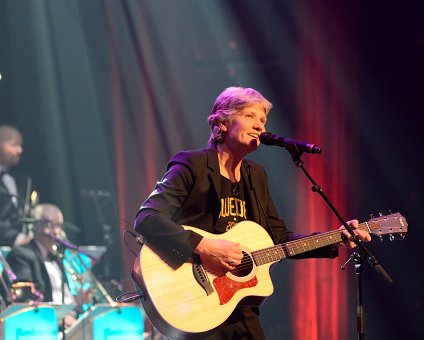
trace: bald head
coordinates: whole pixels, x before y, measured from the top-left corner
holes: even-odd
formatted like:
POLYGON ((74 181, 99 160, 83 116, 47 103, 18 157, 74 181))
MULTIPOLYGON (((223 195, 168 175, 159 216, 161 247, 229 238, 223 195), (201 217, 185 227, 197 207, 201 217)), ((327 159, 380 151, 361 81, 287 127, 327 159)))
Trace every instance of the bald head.
POLYGON ((63 224, 63 215, 60 209, 56 206, 52 204, 44 203, 43 204, 39 204, 34 208, 33 213, 34 218, 38 220, 49 221, 52 223, 57 224, 63 224))

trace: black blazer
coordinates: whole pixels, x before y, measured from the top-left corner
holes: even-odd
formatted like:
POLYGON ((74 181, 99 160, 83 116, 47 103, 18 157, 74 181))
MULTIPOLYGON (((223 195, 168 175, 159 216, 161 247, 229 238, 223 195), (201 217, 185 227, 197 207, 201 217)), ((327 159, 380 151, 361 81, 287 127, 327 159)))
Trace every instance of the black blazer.
MULTIPOLYGON (((169 161, 165 175, 157 184, 153 192, 141 206, 136 216, 135 230, 144 236, 147 242, 168 260, 171 265, 179 266, 188 260, 202 237, 193 231, 184 230, 181 225, 193 226, 213 233, 217 232, 214 227, 219 216, 220 208, 220 175, 217 150, 213 145, 200 150, 180 152, 169 161)), ((270 194, 266 172, 260 165, 252 161, 243 160, 241 170, 242 181, 251 216, 250 219, 266 228, 275 242, 280 243, 299 238, 305 236, 288 231, 283 221, 278 215, 270 194)), ((333 257, 337 255, 337 247, 329 247, 325 249, 303 254, 297 258, 311 257, 333 257)))
POLYGON ((23 210, 25 202, 26 189, 28 177, 19 174, 11 173, 15 180, 18 192, 18 206, 13 205, 12 198, 5 187, 2 181, 0 181, 0 246, 13 246, 16 237, 22 230, 21 218, 23 217, 23 210))
POLYGON ((43 301, 48 302, 52 301, 52 288, 49 276, 47 272, 41 252, 35 241, 33 239, 30 243, 12 248, 12 250, 8 255, 6 259, 13 271, 17 277, 18 281, 33 282, 37 290, 45 296, 43 301))

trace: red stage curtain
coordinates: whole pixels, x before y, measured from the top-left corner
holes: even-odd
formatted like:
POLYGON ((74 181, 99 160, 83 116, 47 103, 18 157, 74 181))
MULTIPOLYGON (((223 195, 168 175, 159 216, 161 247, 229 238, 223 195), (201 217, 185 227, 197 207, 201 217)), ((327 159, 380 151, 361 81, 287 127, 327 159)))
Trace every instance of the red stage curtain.
MULTIPOLYGON (((188 63, 178 76, 175 59, 179 54, 174 52, 172 31, 163 30, 174 22, 177 28, 178 16, 165 16, 164 26, 154 24, 148 8, 140 7, 130 8, 108 5, 106 9, 110 30, 109 47, 113 89, 111 99, 114 109, 115 148, 119 215, 129 220, 120 224, 130 228, 138 206, 151 191, 155 182, 163 171, 167 160, 175 151, 194 146, 188 140, 197 134, 198 126, 187 128, 182 125, 198 121, 198 115, 202 115, 199 123, 204 122, 207 111, 194 109, 190 97, 200 98, 207 91, 217 94, 218 90, 208 81, 200 91, 195 91, 193 86, 187 89, 175 79, 192 79, 187 83, 194 85, 200 78, 200 74, 189 70, 200 65, 188 63), (170 34, 166 39, 150 39, 156 27, 170 34), (162 54, 163 45, 172 52, 162 54), (128 53, 128 44, 133 47, 132 53, 128 53), (126 20, 117 20, 118 14, 126 20)), ((292 87, 296 89, 298 106, 297 113, 297 130, 292 132, 296 138, 314 142, 324 147, 324 154, 319 156, 303 156, 307 167, 339 209, 348 219, 357 206, 356 177, 349 174, 357 174, 357 130, 356 117, 358 110, 357 67, 356 63, 357 45, 357 10, 354 2, 311 2, 306 0, 297 3, 291 16, 296 19, 297 26, 293 33, 293 42, 298 64, 293 66, 294 72, 292 87)), ((347 275, 339 271, 339 264, 347 257, 344 249, 339 260, 303 260, 296 263, 293 275, 291 311, 294 339, 347 339, 347 275)), ((323 231, 337 228, 339 224, 319 197, 310 191, 310 184, 299 171, 298 178, 296 230, 305 232, 319 230, 323 231)), ((126 271, 130 272, 134 258, 124 249, 126 271)), ((207 99, 209 107, 214 95, 207 94, 207 99)), ((218 89, 232 84, 230 80, 218 89)))
MULTIPOLYGON (((324 2, 302 1, 302 13, 298 31, 297 98, 298 102, 297 123, 297 137, 317 144, 323 147, 323 154, 319 156, 303 155, 306 168, 321 186, 343 216, 349 211, 355 211, 357 196, 355 189, 358 162, 357 132, 356 117, 358 113, 358 102, 356 46, 356 8, 352 3, 332 2, 330 6, 324 2)), ((293 275, 293 293, 292 303, 294 338, 301 340, 326 339, 347 339, 347 273, 340 271, 340 266, 346 258, 346 250, 340 250, 341 256, 336 260, 314 259, 301 261, 296 264, 293 275)), ((311 191, 311 184, 303 174, 298 176, 298 208, 296 222, 299 229, 307 232, 324 231, 337 228, 340 224, 320 197, 311 191)))

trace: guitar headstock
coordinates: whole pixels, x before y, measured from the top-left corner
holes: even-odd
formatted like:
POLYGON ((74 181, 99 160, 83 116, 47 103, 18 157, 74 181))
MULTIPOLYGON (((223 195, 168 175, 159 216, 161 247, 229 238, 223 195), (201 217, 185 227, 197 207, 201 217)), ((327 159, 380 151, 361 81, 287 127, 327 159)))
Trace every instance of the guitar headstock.
POLYGON ((408 229, 408 224, 405 218, 399 213, 394 213, 389 215, 381 215, 378 217, 372 217, 366 224, 372 234, 377 235, 383 242, 383 235, 389 235, 391 242, 394 238, 394 234, 399 234, 401 239, 403 239, 407 233, 408 229))

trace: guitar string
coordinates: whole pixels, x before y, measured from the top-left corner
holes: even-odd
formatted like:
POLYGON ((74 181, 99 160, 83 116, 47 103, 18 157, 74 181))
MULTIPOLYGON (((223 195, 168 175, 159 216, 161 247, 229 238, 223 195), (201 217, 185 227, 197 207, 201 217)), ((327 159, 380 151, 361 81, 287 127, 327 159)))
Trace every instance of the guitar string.
MULTIPOLYGON (((334 230, 323 234, 315 235, 281 244, 258 250, 251 252, 249 257, 243 258, 240 264, 236 266, 235 270, 240 271, 253 267, 252 262, 256 265, 261 265, 272 262, 276 262, 290 256, 293 256, 305 252, 316 249, 320 247, 340 242, 342 238, 339 230, 334 230), (321 246, 318 247, 310 246, 312 242, 321 246), (331 240, 334 236, 336 240, 331 240), (336 237, 340 235, 340 237, 336 237)), ((218 268, 222 268, 222 266, 218 264, 206 266, 202 267, 207 271, 211 271, 218 268)), ((367 222, 359 224, 358 228, 362 230, 369 230, 369 224, 367 222)))
MULTIPOLYGON (((292 241, 285 244, 281 244, 252 252, 251 256, 253 260, 249 257, 245 261, 243 258, 242 263, 235 267, 238 270, 243 270, 253 266, 250 264, 255 261, 257 265, 262 265, 266 263, 275 262, 284 258, 295 255, 299 253, 307 251, 318 248, 307 246, 311 243, 310 239, 306 244, 304 238, 303 241, 299 240, 292 241), (284 250, 286 250, 287 256, 284 251, 284 250)), ((331 235, 329 238, 328 232, 324 238, 322 235, 315 235, 311 238, 315 240, 314 244, 318 243, 323 246, 339 242, 337 241, 333 241, 331 235)), ((220 267, 220 265, 213 265, 208 267, 203 267, 206 269, 212 268, 213 269, 220 267)), ((339 231, 334 231, 335 234, 339 234, 339 231)))
MULTIPOLYGON (((252 266, 252 256, 254 265, 262 265, 268 263, 273 262, 311 250, 324 246, 336 243, 342 241, 340 230, 334 230, 321 234, 315 235, 281 244, 276 245, 271 247, 251 252, 251 257, 249 256, 246 260, 242 260, 235 270, 245 270, 252 266), (310 246, 313 239, 314 245, 319 244, 319 247, 310 246), (275 251, 272 255, 270 252, 271 249, 275 251), (277 257, 273 257, 273 255, 277 255, 277 257), (333 240, 333 235, 336 239, 333 240)), ((374 223, 370 222, 359 223, 358 228, 361 230, 371 231, 380 227, 378 221, 374 223)), ((221 265, 215 264, 216 265, 205 266, 204 270, 213 270, 217 268, 221 268, 221 265)), ((387 215, 384 219, 388 219, 387 215)))
MULTIPOLYGON (((243 257, 241 264, 237 265, 235 270, 243 270, 247 269, 252 266, 252 262, 258 265, 262 265, 267 263, 274 262, 281 260, 289 256, 298 255, 296 254, 304 252, 318 248, 316 247, 304 246, 311 243, 311 239, 315 240, 314 244, 318 243, 323 246, 331 244, 336 243, 341 240, 341 236, 338 241, 335 242, 327 240, 332 238, 328 236, 326 232, 326 236, 320 235, 316 235, 299 240, 295 240, 284 244, 279 244, 274 246, 259 250, 254 251, 250 253, 251 257, 249 256, 246 261, 243 257), (309 243, 305 243, 305 239, 309 239, 309 243), (284 251, 284 250, 286 250, 287 256, 284 251), (326 240, 324 243, 323 240, 326 240), (287 249, 290 248, 291 250, 287 249), (278 255, 275 257, 273 256, 278 255), (251 256, 253 259, 252 261, 251 256)), ((204 267, 205 270, 211 270, 222 267, 217 264, 204 267)), ((339 234, 339 230, 335 230, 337 231, 329 232, 332 234, 339 234)))

